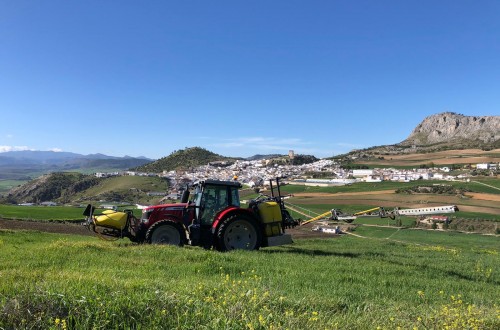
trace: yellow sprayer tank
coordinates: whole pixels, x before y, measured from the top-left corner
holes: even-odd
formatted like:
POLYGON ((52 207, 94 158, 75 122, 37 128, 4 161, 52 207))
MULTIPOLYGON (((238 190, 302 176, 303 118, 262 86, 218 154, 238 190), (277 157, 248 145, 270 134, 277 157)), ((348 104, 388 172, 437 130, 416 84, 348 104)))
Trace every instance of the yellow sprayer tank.
POLYGON ((121 230, 125 229, 127 218, 127 213, 110 210, 102 211, 102 215, 96 216, 95 219, 95 223, 97 226, 101 226, 115 228, 121 230))
POLYGON ((282 224, 282 218, 281 211, 280 207, 277 202, 263 202, 258 204, 258 208, 260 216, 265 226, 265 233, 266 237, 278 235, 282 233, 281 222, 282 224))

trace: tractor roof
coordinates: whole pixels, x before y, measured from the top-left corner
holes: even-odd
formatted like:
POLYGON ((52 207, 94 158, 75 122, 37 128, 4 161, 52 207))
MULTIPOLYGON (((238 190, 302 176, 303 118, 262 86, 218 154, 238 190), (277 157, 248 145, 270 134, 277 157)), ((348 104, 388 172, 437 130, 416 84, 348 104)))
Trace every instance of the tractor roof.
POLYGON ((199 185, 203 186, 208 185, 230 186, 241 188, 242 187, 241 183, 240 183, 236 181, 228 181, 214 180, 208 179, 210 180, 206 180, 195 182, 194 185, 199 185))

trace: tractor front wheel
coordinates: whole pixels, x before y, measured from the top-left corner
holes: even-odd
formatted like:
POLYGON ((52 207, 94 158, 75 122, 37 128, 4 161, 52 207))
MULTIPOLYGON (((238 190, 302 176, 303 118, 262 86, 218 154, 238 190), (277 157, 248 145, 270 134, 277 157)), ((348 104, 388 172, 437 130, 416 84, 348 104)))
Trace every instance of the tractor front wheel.
POLYGON ((225 251, 237 249, 252 250, 258 250, 261 244, 262 235, 255 220, 245 215, 236 214, 225 219, 219 227, 217 231, 216 244, 216 248, 221 251, 225 251))
POLYGON ((163 244, 181 246, 184 244, 185 240, 178 225, 175 222, 167 220, 156 222, 147 232, 146 237, 146 242, 153 244, 163 244))

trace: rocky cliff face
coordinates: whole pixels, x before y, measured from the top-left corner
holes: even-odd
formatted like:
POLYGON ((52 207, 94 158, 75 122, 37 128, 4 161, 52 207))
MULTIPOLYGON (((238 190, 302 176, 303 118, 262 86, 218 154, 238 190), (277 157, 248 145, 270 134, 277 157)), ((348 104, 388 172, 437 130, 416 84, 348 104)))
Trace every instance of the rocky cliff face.
POLYGON ((413 131, 408 138, 401 143, 401 145, 414 145, 418 146, 442 143, 469 143, 474 141, 480 144, 493 144, 500 140, 500 116, 466 116, 450 112, 443 113, 432 115, 424 119, 413 131))

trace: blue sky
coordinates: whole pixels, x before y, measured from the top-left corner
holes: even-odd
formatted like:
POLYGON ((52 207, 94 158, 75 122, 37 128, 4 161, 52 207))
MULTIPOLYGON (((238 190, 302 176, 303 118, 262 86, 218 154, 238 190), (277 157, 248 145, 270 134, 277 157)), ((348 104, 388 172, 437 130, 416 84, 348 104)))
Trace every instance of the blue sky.
POLYGON ((37 150, 61 150, 86 154, 98 153, 159 158, 186 147, 199 146, 226 156, 249 156, 257 154, 286 153, 291 149, 297 153, 328 157, 359 148, 402 142, 426 116, 446 111, 477 116, 500 115, 500 1, 383 1, 271 1, 189 1, 40 1, 2 0, 0 7, 0 151, 28 149, 37 150))

